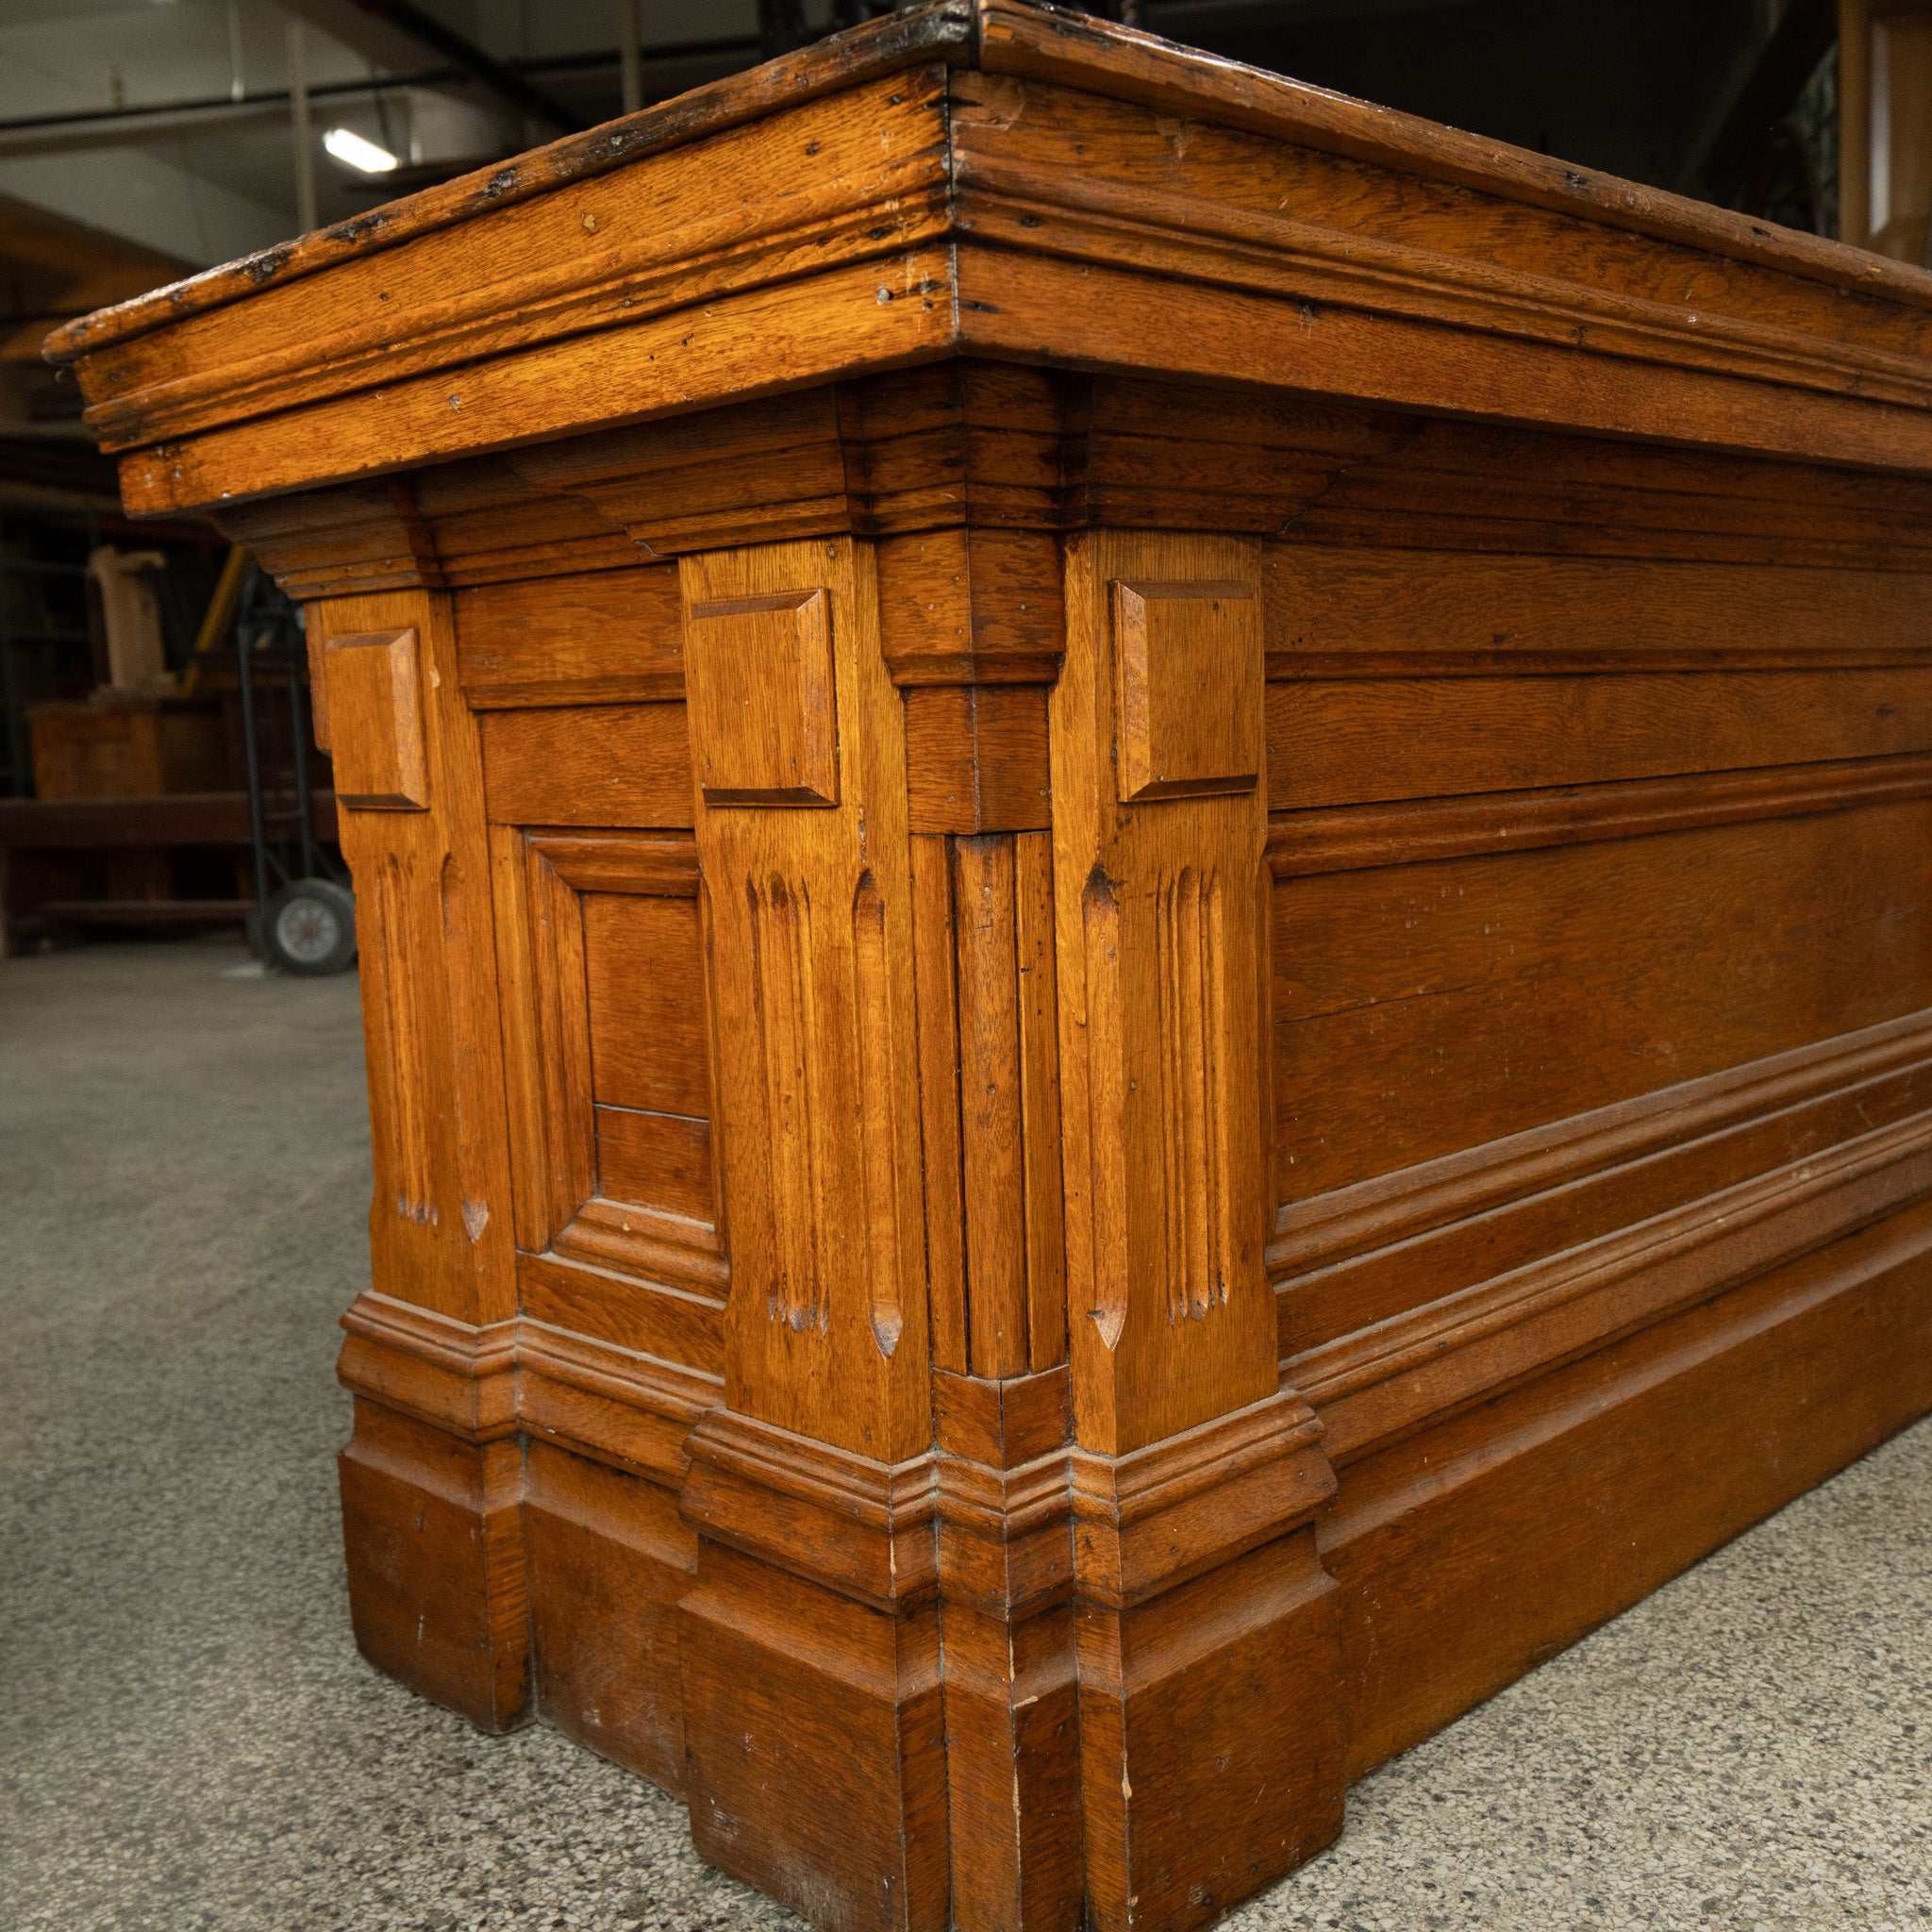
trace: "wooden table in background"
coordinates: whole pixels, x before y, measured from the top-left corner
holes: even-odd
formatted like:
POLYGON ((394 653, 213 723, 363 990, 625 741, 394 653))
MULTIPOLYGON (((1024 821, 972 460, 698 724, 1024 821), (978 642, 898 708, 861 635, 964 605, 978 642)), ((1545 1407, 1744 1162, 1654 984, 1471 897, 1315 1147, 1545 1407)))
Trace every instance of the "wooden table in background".
POLYGON ((358 1421, 341 1468, 357 1639, 379 1666, 493 1729, 538 1716, 685 1796, 700 1852, 828 1927, 1178 1928, 1208 1922, 1334 1837, 1348 1785, 1932 1406, 1932 279, 1918 271, 1009 0, 944 0, 61 332, 136 512, 209 511, 306 602, 358 900, 375 1148, 375 1287, 345 1317, 358 1421))

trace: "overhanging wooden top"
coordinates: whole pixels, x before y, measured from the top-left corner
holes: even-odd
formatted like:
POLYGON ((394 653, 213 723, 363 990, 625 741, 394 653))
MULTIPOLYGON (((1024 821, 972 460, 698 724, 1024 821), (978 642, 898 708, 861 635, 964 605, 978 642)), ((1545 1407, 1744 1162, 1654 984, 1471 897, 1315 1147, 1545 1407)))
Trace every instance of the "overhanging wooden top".
POLYGON ((1076 14, 1007 0, 936 0, 661 106, 70 325, 48 340, 49 358, 75 363, 102 445, 120 454, 128 508, 150 515, 339 482, 959 353, 1253 382, 1437 411, 1887 469, 1932 472, 1932 274, 1270 75, 1076 14))

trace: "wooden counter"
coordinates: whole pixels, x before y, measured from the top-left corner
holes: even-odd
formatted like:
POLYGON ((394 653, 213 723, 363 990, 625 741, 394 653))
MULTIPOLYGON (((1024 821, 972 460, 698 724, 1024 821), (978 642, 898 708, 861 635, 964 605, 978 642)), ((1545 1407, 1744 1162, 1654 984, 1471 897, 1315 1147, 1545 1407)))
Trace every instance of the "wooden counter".
POLYGON ((539 1716, 687 1798, 700 1853, 831 1928, 1179 1928, 1208 1922, 1333 1838, 1348 1785, 1932 1406, 1932 275, 1012 0, 944 0, 71 327, 57 338, 139 512, 210 511, 306 602, 358 910, 376 1168, 374 1291, 344 1318, 358 1423, 341 1466, 356 1634, 375 1663, 492 1729, 539 1716))

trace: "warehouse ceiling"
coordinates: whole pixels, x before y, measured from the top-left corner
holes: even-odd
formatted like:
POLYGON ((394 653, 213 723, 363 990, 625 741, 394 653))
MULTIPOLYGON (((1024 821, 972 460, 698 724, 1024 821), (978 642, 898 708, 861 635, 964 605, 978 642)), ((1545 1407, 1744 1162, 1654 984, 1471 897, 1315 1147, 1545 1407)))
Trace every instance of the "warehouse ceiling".
MULTIPOLYGON (((301 227, 291 96, 291 56, 311 95, 314 214, 323 223, 621 111, 621 0, 0 0, 0 432, 58 418, 63 404, 23 368, 50 322, 288 238, 301 227), (348 135, 396 158, 393 171, 369 175, 325 151, 348 135)), ((1710 192, 1700 172, 1780 34, 1811 62, 1830 0, 1139 0, 1139 24, 1171 38, 1646 182, 1710 192)), ((640 98, 648 104, 751 64, 789 12, 809 32, 888 8, 845 0, 635 0, 640 98)))

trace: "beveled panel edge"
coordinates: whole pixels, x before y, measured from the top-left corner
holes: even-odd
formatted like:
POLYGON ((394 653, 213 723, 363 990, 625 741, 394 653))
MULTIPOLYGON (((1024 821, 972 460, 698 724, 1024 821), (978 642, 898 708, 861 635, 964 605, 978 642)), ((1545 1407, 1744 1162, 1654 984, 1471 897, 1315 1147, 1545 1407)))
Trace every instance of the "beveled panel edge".
POLYGON ((1641 837, 1701 827, 1850 809, 1932 796, 1932 753, 1916 752, 1745 770, 1274 812, 1270 815, 1266 859, 1275 879, 1641 837))
POLYGON ((695 836, 691 830, 673 827, 605 830, 521 825, 527 851, 545 859, 563 883, 578 892, 609 892, 634 896, 697 897, 700 890, 700 872, 695 836))
POLYGON ((1328 1452, 1338 1467, 1704 1301, 1932 1198, 1932 1113, 1921 1113, 1768 1172, 1281 1361, 1282 1383, 1312 1406, 1326 1426, 1328 1452))
POLYGON ((1660 1089, 1278 1208, 1267 1256, 1268 1275, 1278 1291, 1317 1270, 1421 1236, 1689 1142, 1932 1060, 1932 1009, 1927 1009, 1660 1089))

